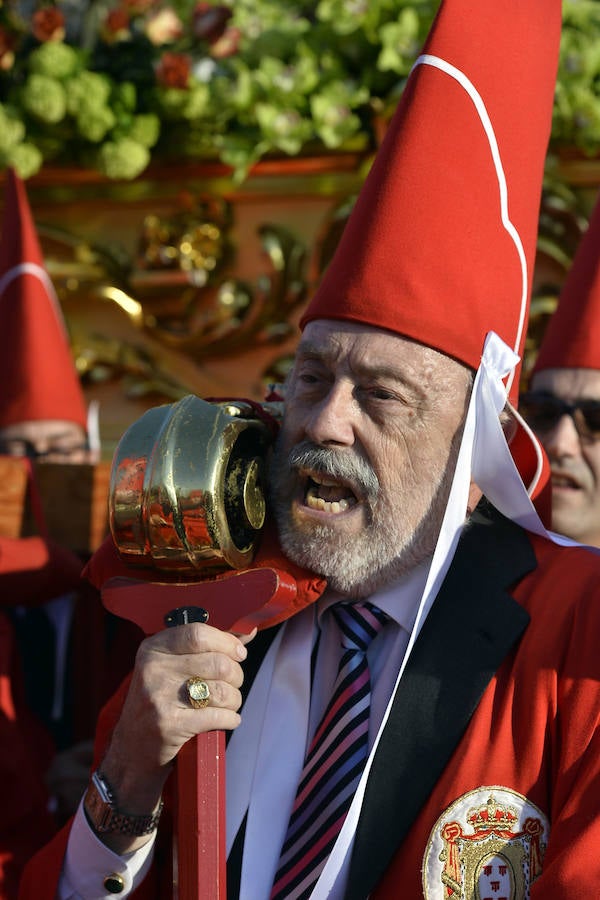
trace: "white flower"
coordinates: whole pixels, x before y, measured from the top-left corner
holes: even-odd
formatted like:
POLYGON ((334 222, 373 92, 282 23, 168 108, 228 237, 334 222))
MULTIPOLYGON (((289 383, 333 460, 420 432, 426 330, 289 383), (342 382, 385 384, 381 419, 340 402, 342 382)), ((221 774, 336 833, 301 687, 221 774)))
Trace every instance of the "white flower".
POLYGON ((203 58, 194 64, 192 68, 193 75, 199 82, 206 83, 210 82, 215 72, 217 65, 215 61, 211 58, 203 58))
POLYGON ((183 24, 173 9, 167 8, 151 14, 148 18, 145 25, 145 33, 149 40, 156 46, 172 42, 179 38, 183 32, 183 24))

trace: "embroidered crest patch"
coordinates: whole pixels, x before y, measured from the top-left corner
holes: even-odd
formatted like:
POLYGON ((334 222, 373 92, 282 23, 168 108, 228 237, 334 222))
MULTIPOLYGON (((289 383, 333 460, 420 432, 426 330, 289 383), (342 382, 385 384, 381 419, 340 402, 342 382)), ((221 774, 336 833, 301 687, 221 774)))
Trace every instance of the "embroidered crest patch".
POLYGON ((529 900, 531 886, 541 872, 544 853, 548 842, 549 824, 547 817, 524 796, 508 788, 499 786, 483 786, 461 796, 443 812, 433 829, 423 858, 423 892, 426 900, 529 900))

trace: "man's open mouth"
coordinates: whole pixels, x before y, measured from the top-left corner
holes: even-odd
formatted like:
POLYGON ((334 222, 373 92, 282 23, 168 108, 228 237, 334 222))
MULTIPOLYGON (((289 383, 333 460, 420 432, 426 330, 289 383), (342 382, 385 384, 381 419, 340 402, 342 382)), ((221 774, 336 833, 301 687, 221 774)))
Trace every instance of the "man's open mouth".
POLYGON ((575 490, 580 490, 581 488, 580 484, 572 477, 564 473, 552 471, 551 479, 553 487, 570 489, 575 490))
POLYGON ((328 477, 314 474, 308 477, 305 498, 306 505, 313 509, 339 515, 358 503, 357 497, 349 486, 328 477))

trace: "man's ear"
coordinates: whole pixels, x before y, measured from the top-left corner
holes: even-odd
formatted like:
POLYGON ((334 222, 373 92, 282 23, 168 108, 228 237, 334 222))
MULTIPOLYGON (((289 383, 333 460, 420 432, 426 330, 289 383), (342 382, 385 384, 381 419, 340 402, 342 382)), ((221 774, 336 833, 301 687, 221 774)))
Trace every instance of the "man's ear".
POLYGON ((479 487, 475 482, 471 481, 469 490, 467 512, 467 516, 470 516, 472 514, 480 500, 483 495, 483 493, 479 487))
POLYGON ((518 423, 513 412, 512 407, 508 401, 501 415, 500 419, 502 427, 507 443, 510 444, 516 433, 518 427, 518 423))

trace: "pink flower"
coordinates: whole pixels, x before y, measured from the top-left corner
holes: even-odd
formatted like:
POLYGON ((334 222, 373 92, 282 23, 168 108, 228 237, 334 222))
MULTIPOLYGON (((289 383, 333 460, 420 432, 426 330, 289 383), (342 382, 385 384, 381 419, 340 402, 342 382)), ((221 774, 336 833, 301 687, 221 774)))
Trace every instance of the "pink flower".
POLYGON ((0 25, 0 71, 8 71, 13 67, 15 59, 15 51, 16 40, 15 35, 10 32, 0 25))
POLYGON ((213 43, 223 35, 226 24, 232 14, 231 10, 223 6, 214 6, 207 2, 198 2, 195 7, 192 14, 192 29, 196 38, 213 43))
POLYGON ((236 54, 238 49, 241 37, 241 32, 239 28, 235 27, 231 27, 226 29, 221 37, 210 46, 210 55, 214 58, 224 58, 232 56, 236 54))
POLYGON ((38 10, 32 15, 32 32, 35 38, 42 43, 50 41, 62 41, 65 36, 65 19, 63 13, 55 6, 49 6, 38 10))
POLYGON ((102 30, 104 39, 110 43, 126 39, 130 36, 130 16, 127 10, 123 7, 118 7, 109 11, 105 19, 102 30))
POLYGON ((173 9, 169 7, 165 9, 159 10, 149 16, 145 26, 145 32, 150 41, 156 46, 172 42, 178 39, 183 34, 183 24, 173 9))
POLYGON ((191 70, 191 63, 189 57, 183 54, 164 52, 156 69, 156 74, 157 82, 164 87, 184 89, 188 87, 191 70))

